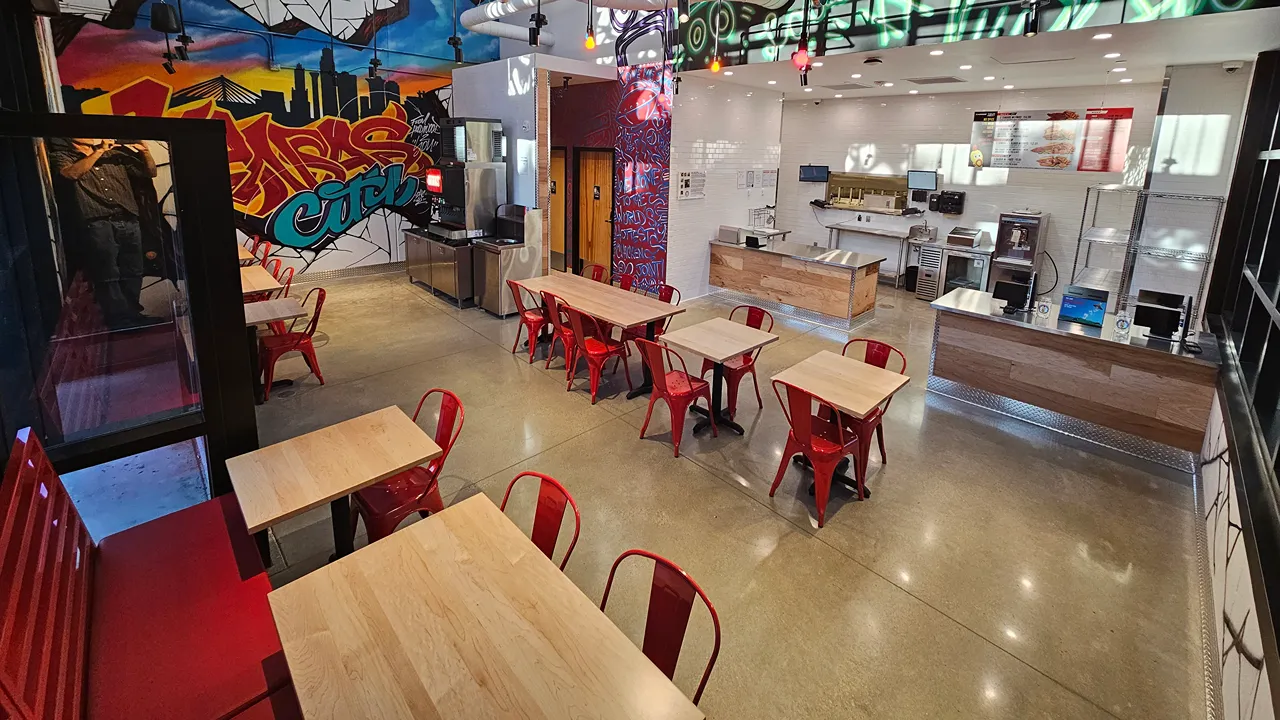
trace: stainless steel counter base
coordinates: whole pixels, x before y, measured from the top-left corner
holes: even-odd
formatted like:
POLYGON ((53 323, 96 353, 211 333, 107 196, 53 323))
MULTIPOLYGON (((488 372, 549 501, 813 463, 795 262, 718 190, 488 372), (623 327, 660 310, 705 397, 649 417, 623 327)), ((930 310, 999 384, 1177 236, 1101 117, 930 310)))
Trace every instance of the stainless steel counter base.
POLYGON ((1196 454, 1049 410, 1008 398, 955 381, 930 375, 927 382, 927 391, 997 412, 1001 414, 1179 471, 1190 474, 1195 472, 1197 465, 1196 454))
POLYGON ((843 331, 851 331, 865 325, 876 317, 874 307, 852 318, 838 317, 778 302, 768 300, 752 295, 722 288, 712 285, 709 293, 716 298, 737 305, 757 305, 775 314, 779 314, 814 324, 843 331))

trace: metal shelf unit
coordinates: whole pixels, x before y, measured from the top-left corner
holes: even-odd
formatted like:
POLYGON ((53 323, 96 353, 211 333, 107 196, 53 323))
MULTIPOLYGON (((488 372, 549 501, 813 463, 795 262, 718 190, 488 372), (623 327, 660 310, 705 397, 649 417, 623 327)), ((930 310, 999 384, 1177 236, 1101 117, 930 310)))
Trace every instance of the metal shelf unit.
MULTIPOLYGON (((1111 310, 1137 292, 1133 287, 1135 273, 1144 259, 1179 261, 1196 267, 1179 268, 1178 272, 1195 273, 1195 277, 1180 285, 1190 295, 1190 286, 1195 285, 1191 320, 1196 322, 1225 201, 1222 197, 1154 191, 1132 186, 1114 185, 1095 185, 1087 189, 1070 284, 1109 291, 1111 310), (1094 247, 1104 249, 1124 248, 1118 268, 1099 265, 1095 256, 1094 247), (1162 222, 1161 213, 1172 215, 1171 221, 1162 222), (1103 212, 1103 205, 1113 205, 1109 212, 1103 212)), ((1158 265, 1152 274, 1160 275, 1158 265)), ((1110 255, 1114 265, 1115 255, 1113 251, 1110 255)))

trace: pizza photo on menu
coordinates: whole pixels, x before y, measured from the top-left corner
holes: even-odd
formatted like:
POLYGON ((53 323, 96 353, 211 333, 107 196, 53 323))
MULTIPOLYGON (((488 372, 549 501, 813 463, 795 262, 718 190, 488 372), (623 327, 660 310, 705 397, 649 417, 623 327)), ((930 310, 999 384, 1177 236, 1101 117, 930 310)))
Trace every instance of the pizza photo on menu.
POLYGON ((1051 124, 1043 133, 1044 140, 1059 141, 1073 140, 1075 137, 1075 131, 1069 128, 1063 127, 1056 124, 1051 124))
POLYGON ((1077 112, 1069 110, 1064 111, 1050 112, 1046 114, 1047 119, 1051 121, 1076 120, 1080 118, 1080 116, 1077 112))
POLYGON ((1071 163, 1071 156, 1054 155, 1037 159, 1038 164, 1043 167, 1056 168, 1067 168, 1071 163))

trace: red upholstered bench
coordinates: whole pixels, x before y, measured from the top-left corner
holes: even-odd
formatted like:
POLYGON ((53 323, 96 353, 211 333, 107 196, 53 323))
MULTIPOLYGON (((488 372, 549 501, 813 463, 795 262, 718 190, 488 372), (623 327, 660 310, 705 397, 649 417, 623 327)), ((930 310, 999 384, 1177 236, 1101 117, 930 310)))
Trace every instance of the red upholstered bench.
POLYGON ((0 486, 0 718, 18 720, 171 720, 236 718, 262 720, 300 717, 266 595, 271 588, 234 496, 223 496, 109 536, 95 546, 38 441, 28 429, 20 432, 0 486))

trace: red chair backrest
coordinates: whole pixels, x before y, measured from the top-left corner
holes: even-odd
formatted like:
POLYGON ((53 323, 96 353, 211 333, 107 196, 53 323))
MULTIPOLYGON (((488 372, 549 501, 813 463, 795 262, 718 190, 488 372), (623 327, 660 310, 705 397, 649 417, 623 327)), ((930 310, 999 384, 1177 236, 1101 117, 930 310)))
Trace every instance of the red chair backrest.
POLYGON ((889 360, 892 354, 896 354, 900 361, 900 367, 897 371, 901 374, 905 373, 907 362, 903 353, 893 346, 874 339, 864 338, 853 338, 846 343, 842 350, 842 355, 847 355, 850 348, 856 344, 865 344, 863 362, 884 369, 888 369, 889 360))
POLYGON ((665 558, 644 550, 632 549, 623 553, 615 560, 608 577, 601 604, 601 611, 605 609, 617 569, 626 558, 638 556, 651 559, 655 562, 642 651, 668 678, 673 678, 688 625, 695 595, 701 598, 710 613, 714 629, 714 647, 693 698, 694 705, 698 703, 717 659, 721 641, 721 630, 717 612, 702 588, 681 568, 665 558))
MULTIPOLYGON (((811 447, 813 446, 813 422, 817 417, 814 408, 815 402, 820 407, 830 408, 831 413, 830 417, 838 417, 838 411, 829 403, 803 389, 786 382, 774 379, 773 387, 796 440, 802 444, 811 447), (786 399, 784 400, 780 387, 786 389, 786 399)), ((845 443, 842 423, 834 423, 838 433, 841 447, 845 443)))
POLYGON ((286 266, 277 279, 283 287, 283 289, 280 294, 280 297, 288 297, 295 270, 293 266, 286 266))
POLYGON ((531 309, 526 305, 523 293, 529 293, 536 300, 536 296, 532 295, 531 291, 526 289, 514 280, 507 280, 507 284, 513 296, 515 304, 519 313, 523 315, 531 309))
POLYGON ((263 263, 263 266, 272 277, 278 281, 280 281, 283 264, 281 259, 278 258, 274 258, 263 263))
POLYGON ((252 252, 253 255, 258 256, 258 250, 262 251, 260 258, 261 265, 265 268, 271 251, 272 245, 269 241, 263 240, 259 242, 255 242, 255 246, 252 252))
POLYGON ((443 466, 462 429, 465 419, 465 410, 459 398, 453 392, 439 388, 433 388, 423 395, 412 417, 415 424, 424 406, 430 396, 439 394, 440 402, 436 427, 433 438, 436 443, 443 451, 442 455, 428 463, 427 469, 434 479, 443 466))
POLYGON ((314 293, 316 296, 315 307, 304 334, 312 337, 317 329, 322 309, 326 296, 326 291, 322 288, 317 287, 309 291, 305 297, 302 304, 305 306, 314 293))
POLYGON ((28 427, 19 432, 0 487, 0 717, 18 720, 68 720, 81 718, 94 545, 67 492, 35 436, 28 427))
POLYGON ((590 264, 583 267, 582 277, 588 277, 592 280, 598 282, 604 282, 607 275, 607 270, 604 266, 597 264, 590 264))
POLYGON ((654 387, 659 395, 664 396, 670 394, 670 389, 667 384, 667 369, 669 365, 673 370, 677 369, 676 362, 670 362, 670 358, 674 357, 679 364, 679 370, 683 372, 686 378, 690 378, 688 371, 682 356, 671 348, 643 338, 633 338, 641 353, 642 361, 648 366, 654 387))
POLYGON ((681 294, 676 287, 665 284, 659 284, 657 295, 660 301, 676 305, 680 303, 681 294))
POLYGON ((630 291, 634 284, 634 276, 629 274, 621 274, 613 276, 617 283, 617 287, 620 289, 630 291))
POLYGON ((581 522, 578 506, 566 489, 555 479, 540 472, 526 471, 517 475, 508 486, 500 507, 504 512, 512 490, 521 479, 528 477, 541 479, 533 526, 531 532, 531 541, 551 560, 557 543, 566 505, 572 506, 575 514, 575 529, 571 540, 559 567, 562 571, 566 565, 579 537, 581 522))
POLYGON ((547 308, 549 316, 553 326, 558 333, 562 334, 567 334, 567 329, 564 323, 564 318, 562 314, 565 307, 564 301, 551 292, 545 290, 540 293, 547 308))
POLYGON ((597 320, 593 316, 587 315, 568 305, 562 305, 563 309, 567 312, 573 332, 575 343, 580 350, 587 352, 586 340, 588 337, 603 338, 604 334, 597 320))
MULTIPOLYGON (((730 321, 737 321, 737 317, 742 310, 745 314, 745 324, 750 327, 768 332, 772 330, 774 323, 772 315, 766 310, 757 306, 749 305, 742 305, 734 307, 729 316, 730 321)), ((743 356, 753 358, 758 357, 763 348, 759 348, 754 351, 743 356)))

